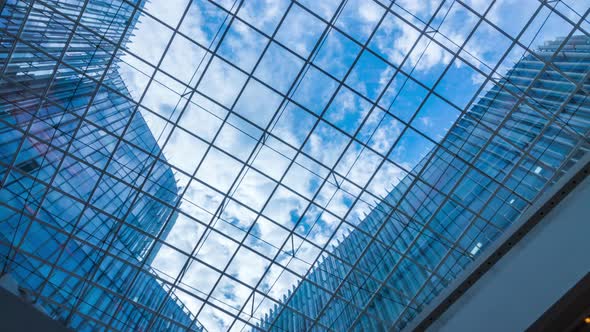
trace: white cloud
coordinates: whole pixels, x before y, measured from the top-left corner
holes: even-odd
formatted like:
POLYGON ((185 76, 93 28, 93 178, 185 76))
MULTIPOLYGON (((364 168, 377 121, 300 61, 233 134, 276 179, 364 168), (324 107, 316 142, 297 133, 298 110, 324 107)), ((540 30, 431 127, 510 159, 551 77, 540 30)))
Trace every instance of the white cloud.
POLYGON ((198 87, 198 91, 229 108, 235 101, 241 88, 245 83, 247 77, 227 63, 218 58, 214 58, 204 75, 198 87))
POLYGON ((381 7, 374 2, 363 1, 359 4, 358 8, 358 12, 360 16, 363 20, 367 22, 374 23, 378 22, 382 15, 383 11, 381 7))
POLYGON ((432 5, 433 1, 425 1, 403 0, 399 0, 395 2, 398 5, 409 12, 413 14, 419 14, 424 12, 428 10, 432 5))

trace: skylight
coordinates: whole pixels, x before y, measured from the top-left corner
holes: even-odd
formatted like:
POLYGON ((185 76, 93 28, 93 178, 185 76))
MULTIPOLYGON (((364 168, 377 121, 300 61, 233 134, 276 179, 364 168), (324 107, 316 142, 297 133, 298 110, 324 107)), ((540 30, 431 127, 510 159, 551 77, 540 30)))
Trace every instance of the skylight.
MULTIPOLYGON (((590 9, 583 1, 367 0, 292 1, 284 0, 152 0, 138 7, 135 1, 117 0, 137 21, 119 47, 109 56, 116 60, 108 72, 119 74, 128 92, 108 80, 97 82, 100 91, 122 95, 151 130, 156 148, 128 147, 143 157, 132 173, 139 178, 149 177, 151 162, 172 170, 176 193, 156 182, 133 189, 156 196, 167 190, 171 197, 154 213, 172 226, 147 230, 139 261, 120 257, 138 275, 154 276, 160 286, 189 312, 192 322, 182 322, 183 328, 213 331, 361 329, 373 325, 401 330, 531 205, 542 192, 588 152, 588 106, 590 59, 590 9), (392 309, 385 313, 373 309, 375 305, 392 309)), ((3 179, 35 171, 18 165, 41 165, 41 161, 27 162, 25 152, 6 149, 3 179)), ((134 138, 115 125, 100 134, 128 144, 134 138)), ((123 201, 112 207, 112 215, 122 218, 141 206, 123 201)), ((62 13, 71 1, 34 1, 75 20, 76 14, 62 13)), ((80 199, 92 209, 94 202, 91 183, 80 199)), ((134 301, 128 285, 122 285, 122 301, 134 301)), ((75 305, 67 321, 92 297, 88 296, 75 305)), ((121 159, 106 142, 100 152, 121 159)), ((151 307, 157 316, 167 317, 166 306, 151 307)), ((56 157, 75 164, 68 149, 56 157)), ((11 251, 18 252, 21 245, 6 239, 11 251)), ((12 214, 27 213, 2 202, 12 214)), ((129 330, 133 327, 111 323, 113 329, 129 330)), ((90 285, 99 284, 94 278, 81 279, 90 285)), ((81 235, 67 229, 73 240, 81 235)), ((91 211, 77 202, 83 214, 91 211)), ((16 128, 3 119, 4 128, 16 128)), ((109 168, 95 172, 109 175, 109 168)))

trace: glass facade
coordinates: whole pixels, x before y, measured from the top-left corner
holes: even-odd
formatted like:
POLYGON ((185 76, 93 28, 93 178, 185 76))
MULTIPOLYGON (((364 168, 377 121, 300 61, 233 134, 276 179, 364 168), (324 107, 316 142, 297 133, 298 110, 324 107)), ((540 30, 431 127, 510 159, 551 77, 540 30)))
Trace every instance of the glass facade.
POLYGON ((178 203, 178 188, 171 168, 164 163, 156 163, 151 170, 149 161, 161 152, 145 121, 130 101, 110 90, 101 89, 91 78, 98 79, 126 95, 130 95, 117 70, 116 64, 109 64, 114 47, 104 44, 105 37, 122 42, 136 19, 133 7, 122 3, 98 1, 78 2, 51 1, 47 4, 10 1, 3 7, 0 26, 7 34, 3 36, 3 74, 0 86, 2 121, 0 125, 0 174, 2 181, 0 215, 0 249, 2 260, 2 273, 17 283, 19 293, 49 315, 78 330, 97 330, 110 329, 135 331, 152 329, 173 331, 202 330, 201 326, 182 303, 157 278, 149 264, 162 245, 154 242, 154 236, 167 236, 178 216, 169 206, 178 203), (75 27, 71 21, 49 10, 49 6, 74 14, 85 27, 75 27), (64 63, 55 71, 56 62, 42 53, 37 48, 58 55, 64 63), (21 41, 10 40, 10 34, 21 34, 21 41), (127 140, 123 142, 116 136, 124 134, 127 140), (75 71, 82 69, 86 77, 75 71))
MULTIPOLYGON (((316 319, 324 326, 335 330, 384 331, 393 326, 395 330, 401 330, 504 230, 552 183, 556 181, 568 168, 588 154, 589 143, 549 122, 554 119, 568 124, 573 131, 587 135, 590 131, 590 101, 584 91, 568 82, 562 75, 572 77, 582 86, 589 87, 590 36, 574 36, 550 41, 538 48, 537 57, 530 55, 521 58, 499 83, 483 94, 467 113, 459 118, 437 148, 428 153, 361 222, 358 229, 343 238, 330 256, 320 262, 304 280, 293 287, 284 299, 294 309, 316 319), (342 294, 342 299, 331 298, 323 289, 342 294), (546 68, 543 61, 555 61, 556 68, 546 68), (542 115, 530 109, 529 102, 543 111, 542 115), (354 262, 351 268, 341 265, 338 260, 354 262)), ((291 310, 276 306, 258 325, 265 330, 288 331, 309 330, 315 323, 291 310)))
POLYGON ((549 186, 588 155, 588 125, 590 6, 585 1, 497 0, 321 0, 0 0, 0 222, 3 273, 17 280, 24 292, 49 314, 78 329, 131 330, 206 329, 210 331, 320 331, 400 329, 497 239, 549 186))

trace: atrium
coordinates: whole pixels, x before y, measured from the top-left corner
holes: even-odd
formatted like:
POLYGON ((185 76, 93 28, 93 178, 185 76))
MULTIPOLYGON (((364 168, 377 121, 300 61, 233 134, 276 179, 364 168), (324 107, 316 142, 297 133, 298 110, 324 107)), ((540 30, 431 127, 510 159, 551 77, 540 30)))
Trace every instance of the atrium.
POLYGON ((590 217, 590 155, 590 2, 581 0, 0 0, 0 305, 3 309, 1 330, 100 331, 590 331, 590 297, 590 217))

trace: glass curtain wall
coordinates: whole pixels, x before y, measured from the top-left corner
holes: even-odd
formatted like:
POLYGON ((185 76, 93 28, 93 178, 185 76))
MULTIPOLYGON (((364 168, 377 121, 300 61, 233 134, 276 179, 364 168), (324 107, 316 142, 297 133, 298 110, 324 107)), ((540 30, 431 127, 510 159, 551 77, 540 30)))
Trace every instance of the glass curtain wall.
POLYGON ((178 200, 178 188, 171 168, 162 162, 149 171, 147 166, 152 157, 132 145, 156 155, 160 150, 146 123, 134 105, 124 98, 129 93, 117 70, 112 54, 117 47, 104 43, 104 37, 124 43, 136 20, 135 11, 142 5, 97 1, 52 1, 45 3, 9 1, 2 8, 0 27, 2 31, 2 80, 0 84, 0 108, 2 119, 0 126, 0 175, 3 179, 0 194, 0 244, 3 285, 52 317, 78 330, 99 330, 110 326, 117 330, 142 330, 150 326, 158 330, 203 330, 183 303, 168 292, 149 267, 159 248, 152 237, 166 235, 176 222, 177 212, 163 204, 174 205, 178 200), (101 87, 95 80, 118 90, 123 96, 101 87), (124 143, 116 136, 124 134, 129 143, 124 143), (147 271, 138 274, 141 267, 147 271))

